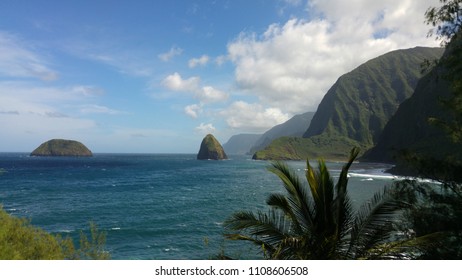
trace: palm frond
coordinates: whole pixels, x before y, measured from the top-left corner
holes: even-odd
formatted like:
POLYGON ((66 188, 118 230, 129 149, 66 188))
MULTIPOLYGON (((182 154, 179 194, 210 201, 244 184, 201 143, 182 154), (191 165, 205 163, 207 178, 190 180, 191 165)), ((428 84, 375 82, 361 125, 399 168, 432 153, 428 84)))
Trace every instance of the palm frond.
POLYGON ((392 238, 396 230, 393 225, 398 213, 410 205, 414 198, 410 187, 406 186, 393 189, 386 188, 378 193, 355 213, 353 213, 352 204, 347 191, 348 179, 348 171, 359 153, 359 148, 353 148, 348 161, 343 167, 336 185, 324 161, 319 159, 317 169, 313 168, 308 160, 305 174, 308 185, 302 183, 298 174, 282 162, 273 162, 269 170, 280 178, 287 193, 270 194, 266 202, 271 208, 267 213, 238 212, 225 222, 225 227, 238 232, 226 235, 229 239, 250 241, 262 247, 266 257, 277 259, 345 259, 368 258, 405 258, 400 253, 408 246, 414 246, 413 252, 417 252, 426 246, 431 249, 431 239, 397 240, 392 238))
MULTIPOLYGON (((294 212, 294 206, 293 202, 288 200, 287 197, 281 194, 271 194, 266 201, 268 205, 274 208, 282 211, 290 220, 294 231, 299 233, 303 231, 303 229, 307 227, 306 224, 300 221, 300 217, 295 213, 294 212)), ((300 211, 296 211, 297 213, 300 211)), ((303 222, 303 217, 302 220, 303 222)))
POLYGON ((264 242, 262 243, 272 244, 277 243, 284 239, 288 234, 290 227, 284 216, 270 210, 268 214, 263 213, 259 210, 256 215, 252 212, 238 212, 232 215, 230 219, 226 220, 224 224, 226 228, 239 231, 242 235, 264 242))
POLYGON ((383 243, 373 248, 369 249, 363 257, 369 259, 419 259, 426 251, 430 250, 434 250, 438 248, 443 244, 442 240, 445 238, 446 234, 445 232, 434 232, 436 233, 429 234, 422 236, 414 238, 405 238, 404 240, 400 240, 391 242, 383 243))
POLYGON ((353 223, 353 227, 351 232, 350 251, 349 253, 352 253, 357 256, 360 256, 370 249, 383 242, 390 241, 391 234, 394 230, 393 223, 397 216, 397 211, 404 208, 408 205, 401 201, 397 200, 393 192, 390 188, 386 188, 381 192, 376 193, 370 201, 362 205, 358 211, 355 219, 353 223), (354 252, 351 251, 354 247, 354 252))
POLYGON ((313 225, 314 231, 321 232, 325 231, 326 227, 330 220, 328 217, 329 213, 331 213, 330 209, 331 205, 331 194, 334 195, 330 189, 332 187, 330 175, 323 161, 319 159, 318 165, 318 169, 316 172, 307 159, 307 168, 305 174, 308 182, 309 188, 313 201, 312 208, 313 206, 313 225))
POLYGON ((334 206, 335 220, 337 225, 336 234, 338 239, 341 240, 349 233, 349 229, 353 219, 352 208, 352 204, 347 192, 348 178, 348 173, 349 169, 356 158, 360 152, 359 148, 356 147, 351 150, 349 160, 343 167, 336 185, 336 197, 334 201, 334 206))
POLYGON ((316 216, 318 224, 321 230, 329 232, 334 232, 333 208, 334 192, 334 185, 333 180, 330 174, 324 161, 319 159, 318 164, 318 172, 316 172, 317 180, 319 184, 310 188, 313 189, 317 189, 318 197, 313 201, 315 202, 316 216))
POLYGON ((310 207, 312 203, 306 189, 305 185, 301 181, 298 175, 284 163, 280 162, 274 162, 269 170, 280 178, 288 194, 287 201, 292 213, 287 212, 292 219, 295 228, 301 229, 302 228, 309 228, 313 226, 314 220, 314 210, 310 207))

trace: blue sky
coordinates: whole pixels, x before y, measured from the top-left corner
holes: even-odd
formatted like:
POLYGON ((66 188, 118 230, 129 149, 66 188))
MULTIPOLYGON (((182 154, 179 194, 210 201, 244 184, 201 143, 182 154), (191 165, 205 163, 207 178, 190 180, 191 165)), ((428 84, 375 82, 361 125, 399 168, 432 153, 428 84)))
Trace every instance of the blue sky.
POLYGON ((83 142, 94 152, 163 153, 197 153, 202 137, 211 132, 224 144, 232 135, 242 133, 261 133, 297 114, 315 110, 325 93, 338 77, 372 58, 392 50, 420 46, 438 46, 433 38, 426 37, 429 27, 423 23, 425 10, 430 6, 438 6, 438 0, 387 0, 379 1, 357 0, 352 1, 336 0, 209 0, 111 1, 105 0, 43 1, 1 0, 0 8, 0 151, 31 151, 42 142, 54 138, 74 139, 83 142))

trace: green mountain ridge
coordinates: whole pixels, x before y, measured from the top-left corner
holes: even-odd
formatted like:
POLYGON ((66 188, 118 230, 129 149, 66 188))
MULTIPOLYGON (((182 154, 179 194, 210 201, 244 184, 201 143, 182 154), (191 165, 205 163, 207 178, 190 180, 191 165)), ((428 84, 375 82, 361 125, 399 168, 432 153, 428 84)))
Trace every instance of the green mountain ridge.
MULTIPOLYGON (((454 91, 449 82, 443 78, 446 73, 446 69, 443 65, 439 64, 420 80, 412 97, 401 104, 397 112, 390 120, 384 129, 382 134, 376 146, 366 153, 363 158, 372 161, 383 161, 397 164, 396 170, 400 170, 405 172, 409 171, 406 163, 401 161, 403 155, 413 155, 413 156, 430 158, 437 161, 453 160, 462 162, 462 143, 453 142, 450 138, 448 132, 441 127, 430 123, 430 118, 436 118, 442 121, 449 122, 454 121, 454 115, 442 104, 441 100, 447 100, 453 96, 454 91)), ((450 52, 449 47, 443 56, 443 60, 450 52)))
POLYGON ((256 160, 303 160, 315 158, 325 158, 328 154, 328 160, 343 161, 347 158, 352 147, 361 147, 360 143, 343 136, 338 135, 334 137, 325 135, 319 135, 308 138, 296 137, 281 137, 275 140, 268 146, 266 148, 255 153, 252 158, 256 160))
POLYGON ((301 137, 305 132, 308 128, 315 113, 316 112, 308 112, 296 115, 284 123, 275 126, 263 134, 254 144, 250 150, 250 153, 254 154, 256 151, 264 149, 267 146, 274 140, 280 137, 288 136, 301 137))
POLYGON ((280 159, 283 154, 284 158, 303 159, 322 156, 327 159, 335 159, 349 151, 354 146, 360 146, 363 152, 374 146, 377 142, 386 124, 397 110, 400 104, 412 95, 417 84, 422 75, 421 66, 424 61, 439 59, 445 50, 441 48, 416 47, 411 49, 393 51, 368 61, 350 72, 341 76, 328 91, 319 105, 309 127, 301 139, 297 140, 298 145, 294 145, 282 140, 274 141, 266 148, 253 154, 255 159, 280 159))
POLYGON ((253 154, 257 151, 263 149, 267 146, 274 140, 280 137, 293 136, 301 137, 309 126, 312 118, 315 113, 313 112, 308 112, 296 115, 285 122, 277 125, 268 130, 263 134, 243 134, 233 135, 223 146, 224 150, 229 154, 238 154, 242 155, 247 154, 253 154))

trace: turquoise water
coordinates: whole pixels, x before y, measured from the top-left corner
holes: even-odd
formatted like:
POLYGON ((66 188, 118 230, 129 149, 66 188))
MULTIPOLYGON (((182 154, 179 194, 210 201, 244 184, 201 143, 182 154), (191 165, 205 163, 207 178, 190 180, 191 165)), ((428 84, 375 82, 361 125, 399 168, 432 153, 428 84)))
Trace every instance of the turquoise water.
MULTIPOLYGON (((222 222, 235 211, 265 209, 265 201, 268 194, 283 191, 280 181, 266 169, 270 162, 254 161, 244 156, 235 156, 225 161, 198 161, 193 154, 162 155, 158 154, 97 154, 91 158, 51 158, 31 157, 22 153, 0 153, 0 203, 6 211, 16 216, 29 218, 33 224, 53 233, 69 234, 77 239, 81 230, 87 229, 90 220, 107 233, 106 248, 110 251, 112 259, 208 259, 222 251, 234 257, 255 259, 261 255, 250 245, 224 240, 222 222)), ((356 206, 372 197, 375 192, 391 182, 393 177, 383 172, 390 166, 380 164, 356 164, 352 165, 349 191, 356 206)), ((303 177, 305 162, 288 162, 303 177)), ((338 176, 342 163, 328 163, 333 176, 338 176)))

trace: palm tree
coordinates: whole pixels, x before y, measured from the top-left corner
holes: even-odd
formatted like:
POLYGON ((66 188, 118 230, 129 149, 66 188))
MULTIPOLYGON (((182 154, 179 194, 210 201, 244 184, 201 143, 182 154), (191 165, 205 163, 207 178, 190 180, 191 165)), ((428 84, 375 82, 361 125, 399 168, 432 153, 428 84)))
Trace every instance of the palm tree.
POLYGON ((270 207, 268 213, 243 211, 235 213, 225 222, 226 229, 238 232, 225 235, 231 240, 248 240, 261 247, 266 258, 273 259, 348 259, 371 258, 385 258, 398 255, 397 251, 405 247, 402 242, 390 242, 394 231, 392 223, 400 209, 406 206, 406 203, 397 200, 394 191, 388 188, 377 194, 356 212, 354 212, 347 192, 348 176, 348 171, 359 152, 358 147, 351 150, 348 162, 344 165, 339 178, 335 185, 323 159, 318 160, 318 170, 314 169, 307 160, 306 177, 309 187, 303 184, 298 175, 285 164, 280 162, 274 162, 269 170, 278 176, 283 183, 286 194, 271 194, 266 202, 270 207))

